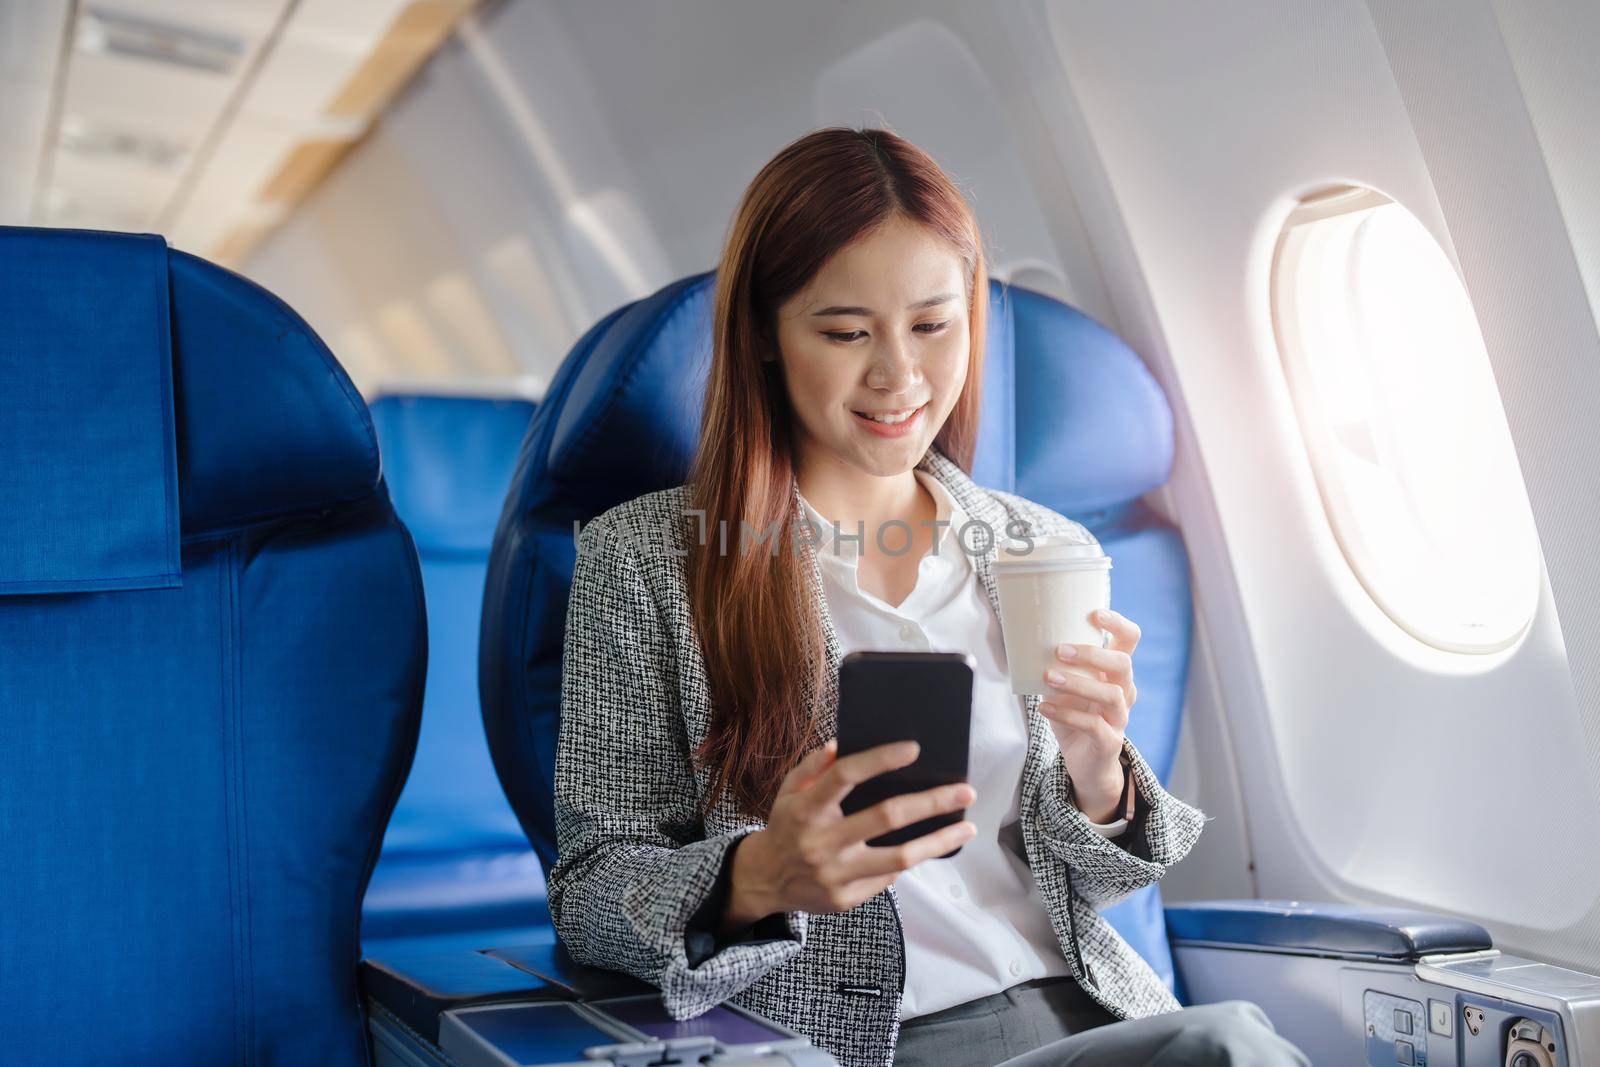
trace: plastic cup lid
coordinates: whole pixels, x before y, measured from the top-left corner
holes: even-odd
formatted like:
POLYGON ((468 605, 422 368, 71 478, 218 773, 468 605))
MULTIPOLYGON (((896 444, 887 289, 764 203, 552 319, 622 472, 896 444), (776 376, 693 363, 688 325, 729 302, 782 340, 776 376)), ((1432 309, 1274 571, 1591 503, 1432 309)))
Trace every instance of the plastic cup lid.
POLYGON ((1001 542, 996 562, 1000 565, 1030 563, 1097 563, 1109 559, 1098 544, 1086 543, 1071 535, 1037 536, 1029 540, 1007 540, 1001 542))

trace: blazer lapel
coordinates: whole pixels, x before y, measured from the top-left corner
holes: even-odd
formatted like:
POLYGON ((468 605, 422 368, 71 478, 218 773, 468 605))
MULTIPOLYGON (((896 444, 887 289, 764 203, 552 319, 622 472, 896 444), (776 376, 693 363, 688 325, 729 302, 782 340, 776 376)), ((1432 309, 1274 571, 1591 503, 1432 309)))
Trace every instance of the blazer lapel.
MULTIPOLYGON (((810 576, 813 600, 817 610, 824 644, 825 662, 821 678, 808 678, 804 691, 809 703, 815 710, 814 741, 820 745, 837 735, 838 674, 841 658, 837 636, 833 626, 822 579, 820 563, 815 546, 808 539, 805 543, 806 568, 810 576)), ((792 505, 795 521, 804 522, 806 517, 796 480, 792 480, 792 505)))
POLYGON ((989 493, 979 487, 952 461, 934 449, 930 449, 918 467, 933 475, 962 507, 969 519, 982 523, 988 531, 982 543, 988 545, 983 553, 968 555, 998 618, 1000 611, 1000 603, 992 568, 997 556, 999 538, 1005 536, 1009 514, 989 493))

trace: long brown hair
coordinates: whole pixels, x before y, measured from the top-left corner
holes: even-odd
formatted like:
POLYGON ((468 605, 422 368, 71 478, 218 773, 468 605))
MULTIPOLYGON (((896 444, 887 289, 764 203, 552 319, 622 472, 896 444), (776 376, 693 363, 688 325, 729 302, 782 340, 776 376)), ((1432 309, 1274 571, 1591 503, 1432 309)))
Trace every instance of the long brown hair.
POLYGON ((693 504, 704 514, 706 536, 691 539, 687 568, 692 617, 702 649, 712 703, 711 723, 695 757, 711 770, 706 812, 727 792, 744 812, 765 818, 785 774, 811 746, 815 712, 805 696, 823 694, 826 657, 808 557, 797 550, 791 410, 775 358, 777 308, 806 286, 830 257, 898 215, 920 223, 947 242, 961 259, 968 297, 969 357, 966 383, 933 444, 946 456, 969 471, 976 437, 988 297, 987 271, 977 222, 957 187, 929 155, 888 130, 835 128, 814 131, 783 148, 752 180, 733 218, 717 272, 712 360, 698 450, 691 475, 693 504), (740 542, 740 532, 765 533, 778 524, 778 551, 740 542))

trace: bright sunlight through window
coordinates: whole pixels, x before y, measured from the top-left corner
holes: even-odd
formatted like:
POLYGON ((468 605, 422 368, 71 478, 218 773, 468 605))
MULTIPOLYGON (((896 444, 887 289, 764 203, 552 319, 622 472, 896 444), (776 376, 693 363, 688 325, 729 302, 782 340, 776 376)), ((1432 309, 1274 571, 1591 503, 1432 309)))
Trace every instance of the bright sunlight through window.
POLYGON ((1316 479, 1334 534, 1361 584, 1394 622, 1423 642, 1456 653, 1487 653, 1506 648, 1524 632, 1537 605, 1540 567, 1537 534, 1490 364, 1468 294, 1446 253, 1419 219, 1397 203, 1368 188, 1341 187, 1308 198, 1287 218, 1273 262, 1272 303, 1277 341, 1316 479))

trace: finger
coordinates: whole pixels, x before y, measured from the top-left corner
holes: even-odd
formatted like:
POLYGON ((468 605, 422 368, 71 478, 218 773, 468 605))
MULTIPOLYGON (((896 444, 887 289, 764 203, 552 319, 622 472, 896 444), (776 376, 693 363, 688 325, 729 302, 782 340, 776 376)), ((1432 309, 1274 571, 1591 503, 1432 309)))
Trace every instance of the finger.
POLYGON ((841 887, 841 891, 857 902, 863 902, 872 898, 889 886, 901 872, 897 870, 889 874, 876 876, 870 878, 860 879, 841 887))
POLYGON ((1051 668, 1045 672, 1045 681, 1056 692, 1085 700, 1098 707, 1111 719, 1122 718, 1125 723, 1126 707, 1126 691, 1121 687, 1112 683, 1093 680, 1059 668, 1051 668))
POLYGON ((1041 715, 1053 722, 1079 730, 1109 742, 1109 731, 1122 729, 1108 722, 1105 716, 1096 711, 1086 710, 1055 701, 1042 701, 1038 706, 1041 715))
POLYGON ((852 845, 933 816, 959 810, 970 805, 975 798, 975 791, 968 783, 955 783, 891 797, 838 821, 829 831, 828 836, 834 847, 841 851, 852 845))
POLYGON ((817 780, 811 790, 816 804, 837 806, 855 785, 890 770, 909 765, 917 759, 921 747, 914 741, 900 741, 877 746, 835 760, 817 780))
POLYGON ((808 788, 837 759, 837 739, 831 739, 815 751, 822 754, 817 763, 810 768, 807 773, 796 776, 795 788, 801 790, 808 788))
POLYGON ((843 884, 829 894, 832 899, 832 906, 839 911, 847 911, 874 897, 885 890, 895 879, 900 872, 896 871, 888 875, 881 875, 854 880, 843 884))
POLYGON ((1059 663, 1086 667, 1103 672, 1111 683, 1121 686, 1131 680, 1132 670, 1131 656, 1126 652, 1083 644, 1064 643, 1056 646, 1055 657, 1059 663))
POLYGON ((864 845, 851 850, 842 860, 841 867, 847 877, 858 878, 886 874, 891 875, 910 868, 927 859, 941 856, 972 839, 976 833, 976 825, 969 820, 963 820, 899 845, 877 847, 864 845))
POLYGON ((831 764, 837 749, 836 738, 829 741, 808 753, 785 777, 776 796, 783 796, 803 789, 831 764))
POLYGON ((1131 654, 1139 642, 1142 631, 1133 621, 1110 609, 1097 609, 1091 616, 1092 621, 1111 633, 1110 647, 1116 650, 1131 654))

